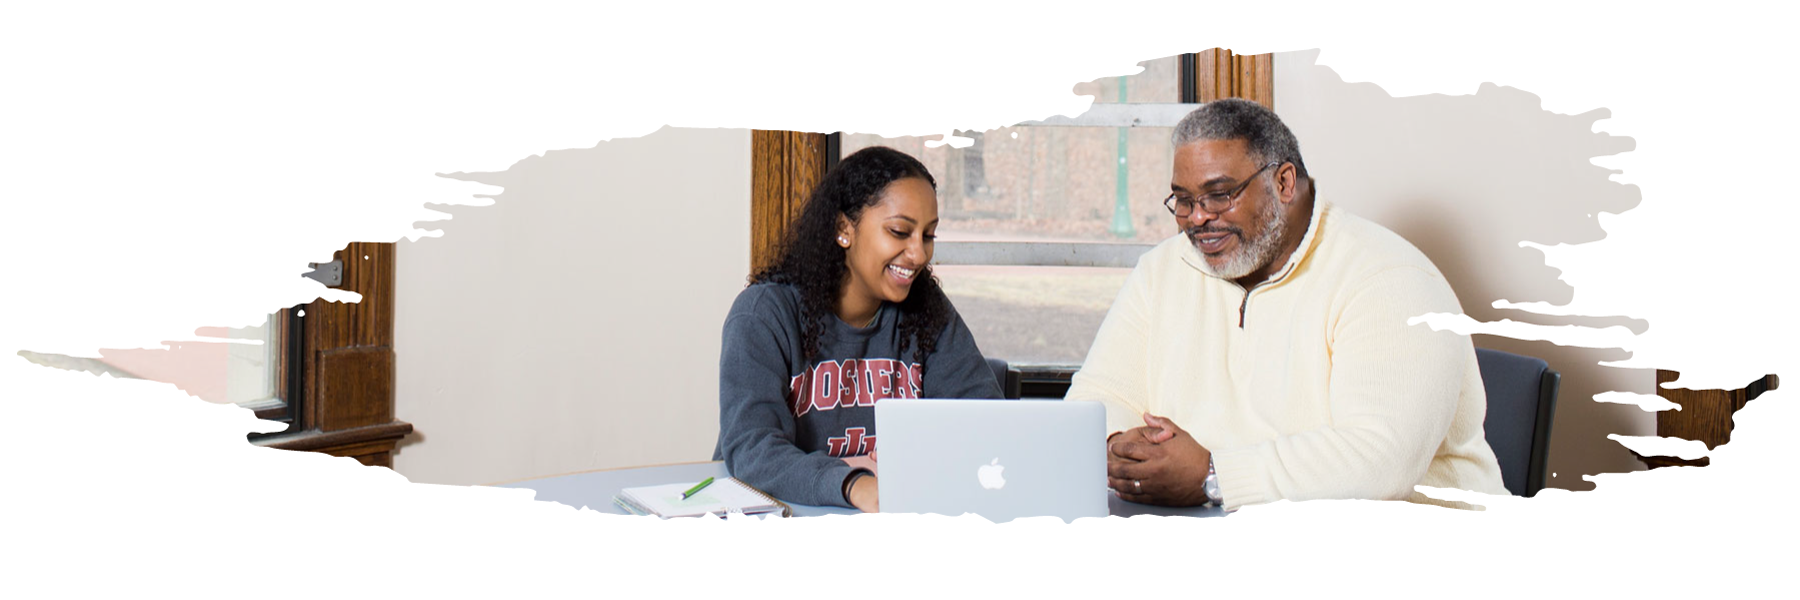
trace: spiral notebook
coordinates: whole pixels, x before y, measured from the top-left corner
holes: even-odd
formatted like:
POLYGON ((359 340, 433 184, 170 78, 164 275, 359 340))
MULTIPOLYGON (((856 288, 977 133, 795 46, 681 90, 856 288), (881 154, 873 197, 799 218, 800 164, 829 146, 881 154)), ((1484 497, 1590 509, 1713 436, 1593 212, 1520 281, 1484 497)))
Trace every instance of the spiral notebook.
POLYGON ((783 517, 791 516, 791 507, 733 478, 725 477, 716 479, 712 483, 689 498, 683 499, 682 494, 699 482, 690 482, 624 489, 614 499, 615 504, 629 513, 636 515, 654 515, 664 518, 690 517, 711 514, 722 516, 734 512, 748 515, 779 514, 783 517))

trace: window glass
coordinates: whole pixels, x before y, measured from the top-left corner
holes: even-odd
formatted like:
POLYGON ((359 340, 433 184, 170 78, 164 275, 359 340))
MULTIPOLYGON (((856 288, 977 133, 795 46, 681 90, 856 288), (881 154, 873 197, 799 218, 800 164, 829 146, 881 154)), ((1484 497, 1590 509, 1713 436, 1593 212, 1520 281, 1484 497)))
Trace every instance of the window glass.
POLYGON ((984 356, 1006 359, 1009 363, 1031 365, 1080 365, 1110 306, 1129 273, 1129 269, 1069 267, 1014 267, 942 265, 933 267, 945 291, 972 332, 984 356))
MULTIPOLYGON (((1168 195, 1173 156, 1168 127, 1089 127, 1031 125, 955 133, 974 142, 963 149, 946 143, 927 148, 927 137, 885 137, 847 132, 839 139, 842 157, 875 144, 888 146, 920 158, 937 181, 940 216, 938 242, 1157 243, 1177 233, 1177 223, 1160 202, 1168 195)), ((1129 270, 1082 267, 941 265, 934 267, 947 294, 968 323, 984 353, 1013 363, 1079 365, 1129 270)), ((1143 74, 1102 79, 1078 85, 1075 93, 1095 96, 1097 103, 1174 103, 1179 101, 1178 57, 1145 61, 1143 74)))

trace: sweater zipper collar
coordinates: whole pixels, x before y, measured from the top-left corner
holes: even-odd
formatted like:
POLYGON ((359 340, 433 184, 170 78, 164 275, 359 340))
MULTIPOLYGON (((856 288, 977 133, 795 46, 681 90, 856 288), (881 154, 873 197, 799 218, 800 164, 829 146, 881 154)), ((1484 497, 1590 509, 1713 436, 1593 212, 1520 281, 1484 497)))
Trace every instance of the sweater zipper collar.
MULTIPOLYGON (((1243 329, 1246 323, 1249 296, 1257 290, 1273 286, 1285 280, 1312 251, 1316 243, 1316 236, 1325 212, 1329 209, 1330 205, 1315 196, 1313 210, 1309 220, 1308 228, 1295 252, 1280 271, 1268 279, 1248 289, 1228 280, 1222 280, 1243 290, 1244 294, 1240 303, 1238 328, 1243 329)), ((1183 260, 1207 277, 1214 277, 1198 266, 1197 262, 1205 259, 1199 256, 1199 251, 1190 244, 1187 251, 1183 255, 1183 260)))

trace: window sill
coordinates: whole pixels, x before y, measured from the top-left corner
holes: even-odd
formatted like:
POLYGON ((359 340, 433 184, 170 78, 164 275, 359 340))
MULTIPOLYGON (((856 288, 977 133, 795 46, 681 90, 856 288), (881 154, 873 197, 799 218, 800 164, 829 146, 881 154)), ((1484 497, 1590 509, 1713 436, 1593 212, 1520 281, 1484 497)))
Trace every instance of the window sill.
POLYGON ((1032 399, 1062 399, 1069 389, 1073 374, 1079 370, 1080 365, 1052 364, 1019 364, 1010 366, 1020 372, 1021 389, 1022 397, 1032 399))

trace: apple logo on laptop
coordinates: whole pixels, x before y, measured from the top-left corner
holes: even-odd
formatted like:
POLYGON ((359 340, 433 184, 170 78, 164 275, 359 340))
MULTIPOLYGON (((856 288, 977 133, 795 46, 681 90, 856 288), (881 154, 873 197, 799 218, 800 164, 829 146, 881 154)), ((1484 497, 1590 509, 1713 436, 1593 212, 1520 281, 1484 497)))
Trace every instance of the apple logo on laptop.
POLYGON ((978 472, 978 478, 982 487, 986 489, 1000 489, 1006 484, 1002 474, 1005 467, 998 464, 998 458, 995 458, 990 464, 979 467, 978 472))

